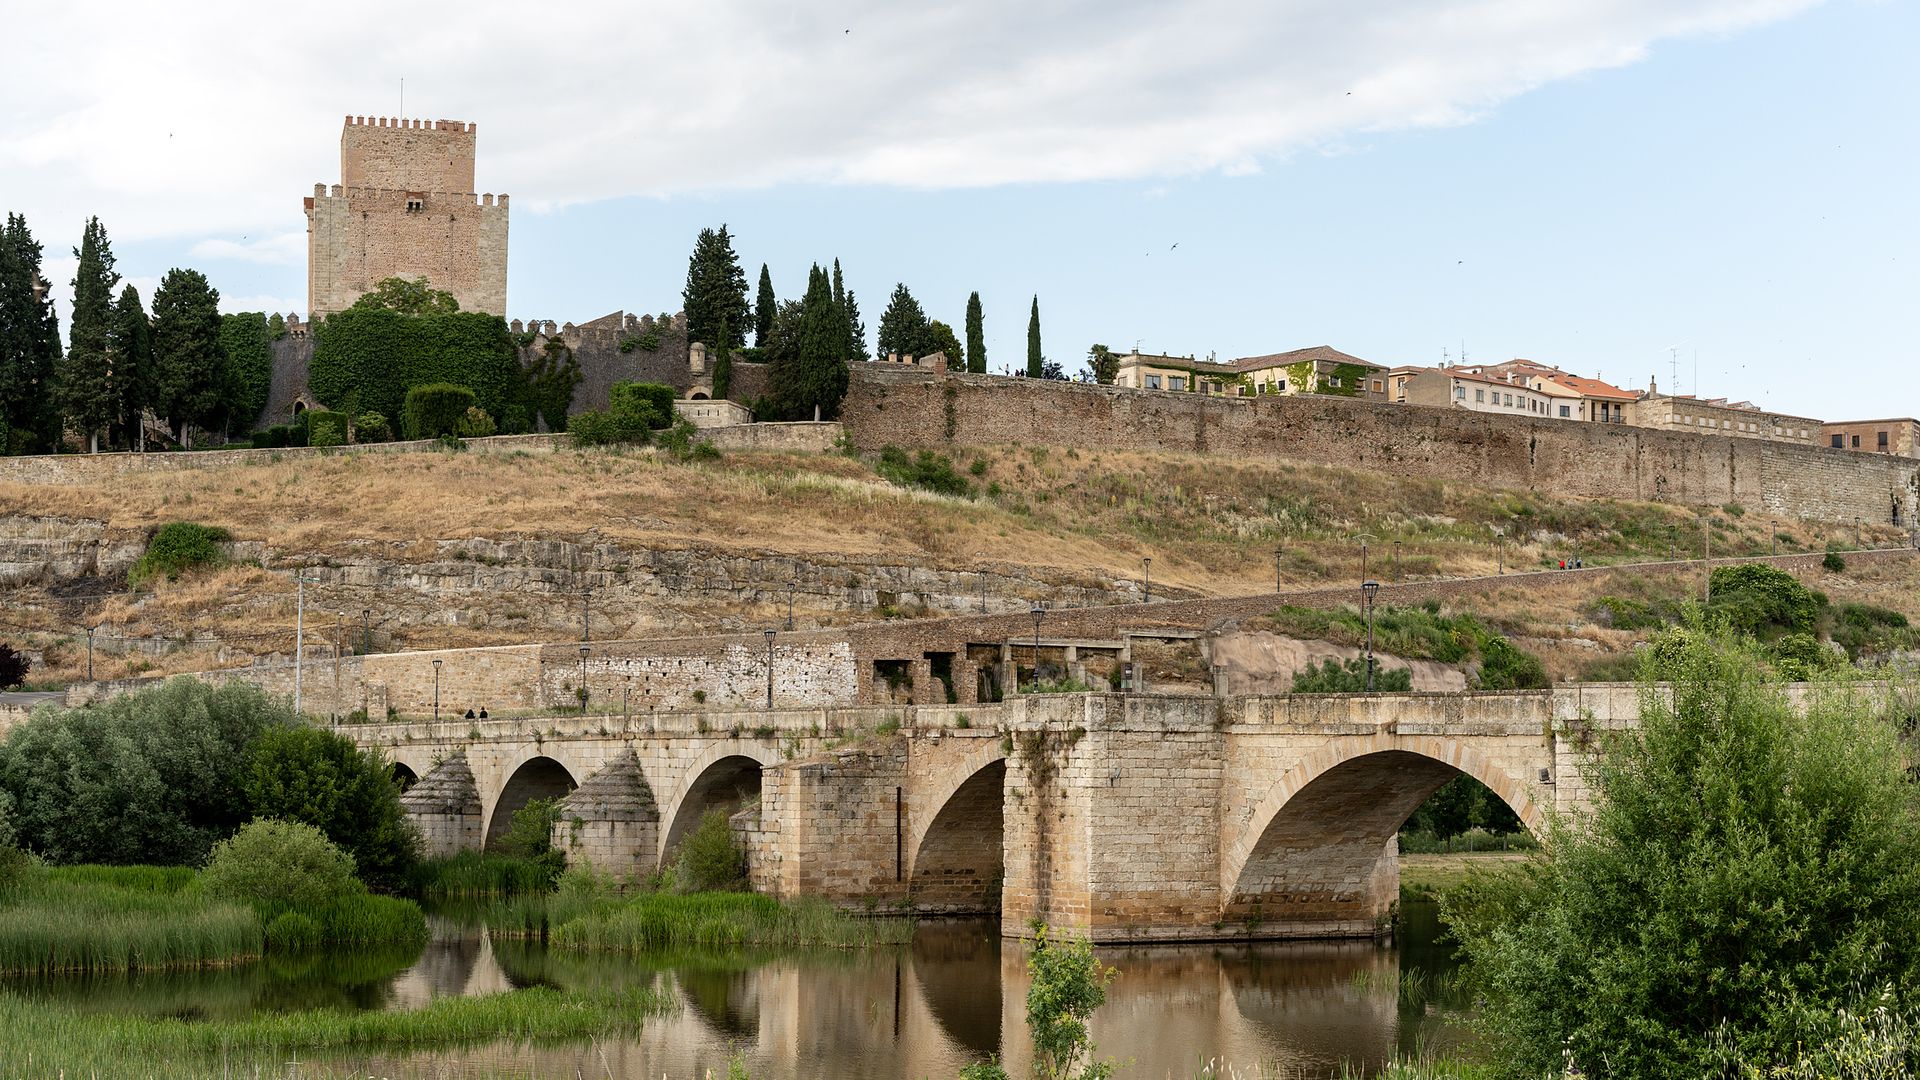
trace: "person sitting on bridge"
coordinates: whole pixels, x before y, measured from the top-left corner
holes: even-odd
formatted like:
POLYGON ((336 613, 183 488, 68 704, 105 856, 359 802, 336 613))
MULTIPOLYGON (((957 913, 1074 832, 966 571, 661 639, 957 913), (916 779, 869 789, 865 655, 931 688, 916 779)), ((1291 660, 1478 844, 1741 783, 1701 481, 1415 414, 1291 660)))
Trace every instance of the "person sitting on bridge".
POLYGON ((475 711, 470 707, 465 714, 465 718, 470 719, 475 719, 476 717, 475 711))
POLYGON ((486 708, 482 707, 479 712, 478 718, 483 719, 488 719, 488 713, 486 708))

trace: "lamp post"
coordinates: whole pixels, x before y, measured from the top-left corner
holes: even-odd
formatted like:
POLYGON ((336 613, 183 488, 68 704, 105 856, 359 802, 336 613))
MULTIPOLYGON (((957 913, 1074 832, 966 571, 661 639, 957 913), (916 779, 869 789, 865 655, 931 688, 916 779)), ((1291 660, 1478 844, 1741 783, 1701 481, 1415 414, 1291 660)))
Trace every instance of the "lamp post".
POLYGON ((94 678, 94 667, 93 660, 94 642, 97 626, 89 626, 87 630, 88 657, 87 662, 87 678, 90 683, 94 678))
POLYGON ((1034 622, 1034 653, 1033 676, 1033 691, 1036 695, 1039 691, 1040 679, 1040 633, 1041 623, 1045 613, 1045 607, 1036 600, 1029 609, 1034 622))
POLYGON ((1374 678, 1375 660, 1373 648, 1373 612, 1375 597, 1380 587, 1380 582, 1370 579, 1363 582, 1362 587, 1364 600, 1366 623, 1366 678, 1365 689, 1367 693, 1372 693, 1374 688, 1374 678))
POLYGON ((1143 602, 1151 603, 1151 593, 1150 572, 1151 556, 1146 556, 1142 558, 1143 566, 1143 602))
POLYGON ((1282 563, 1284 552, 1284 546, 1276 545, 1274 549, 1275 571, 1275 590, 1277 594, 1283 590, 1282 571, 1282 563))
POLYGON ((579 646, 580 666, 579 670, 580 678, 578 695, 582 716, 586 713, 589 697, 586 664, 590 649, 590 645, 583 644, 579 646))
POLYGON ((1361 566, 1361 576, 1363 582, 1369 579, 1369 543, 1377 538, 1370 534, 1362 533, 1353 537, 1360 542, 1361 566))
POLYGON ((766 629, 764 633, 767 649, 766 671, 767 677, 766 707, 770 712, 773 707, 774 682, 773 677, 773 650, 776 630, 766 629))
POLYGON ((434 659, 432 663, 434 671, 434 719, 437 724, 440 718, 440 678, 442 659, 434 659))
POLYGON ((369 655, 371 651, 370 642, 370 609, 363 608, 363 642, 362 655, 369 655))

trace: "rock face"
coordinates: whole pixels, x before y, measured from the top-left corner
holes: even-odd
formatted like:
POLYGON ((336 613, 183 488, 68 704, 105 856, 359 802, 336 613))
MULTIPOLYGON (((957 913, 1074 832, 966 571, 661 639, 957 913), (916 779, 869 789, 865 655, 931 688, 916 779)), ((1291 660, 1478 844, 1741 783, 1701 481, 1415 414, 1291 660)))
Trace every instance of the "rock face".
MULTIPOLYGON (((1294 673, 1332 658, 1342 662, 1364 656, 1364 650, 1320 640, 1296 639, 1262 631, 1228 630, 1213 636, 1209 642, 1212 662, 1226 679, 1225 690, 1231 694, 1277 694, 1290 692, 1294 673)), ((1411 668, 1414 692, 1457 692, 1467 689, 1467 672, 1457 666, 1425 660, 1407 660, 1375 650, 1376 671, 1411 668)))
POLYGON ((145 550, 146 534, 133 530, 115 530, 98 520, 44 516, 0 516, 0 587, 31 585, 52 585, 81 578, 124 576, 145 550))

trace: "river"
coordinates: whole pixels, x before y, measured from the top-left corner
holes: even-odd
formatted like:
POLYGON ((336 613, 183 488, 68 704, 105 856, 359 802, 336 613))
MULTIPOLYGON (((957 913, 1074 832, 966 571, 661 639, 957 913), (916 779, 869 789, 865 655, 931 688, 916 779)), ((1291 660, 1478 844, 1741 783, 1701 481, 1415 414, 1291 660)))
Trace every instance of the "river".
MULTIPOLYGON (((74 1008, 200 1018, 306 1008, 408 1009, 442 996, 487 994, 536 985, 583 991, 642 985, 664 986, 681 1007, 631 1036, 552 1045, 492 1044, 428 1053, 335 1060, 380 1077, 726 1077, 729 1061, 739 1055, 754 1080, 953 1078, 967 1062, 998 1054, 1015 1076, 1027 1073, 1025 948, 999 938, 996 923, 979 920, 924 923, 910 949, 753 955, 614 956, 551 950, 536 942, 490 940, 472 921, 445 914, 433 917, 434 938, 421 953, 264 962, 239 968, 120 977, 14 979, 9 990, 53 997, 74 1008)), ((1119 1061, 1121 1079, 1195 1078, 1210 1059, 1219 1076, 1325 1078, 1345 1061, 1369 1072, 1396 1055, 1449 1047, 1466 1036, 1448 1018, 1451 967, 1432 904, 1409 903, 1396 941, 1102 948, 1098 956, 1119 971, 1091 1027, 1101 1056, 1119 1061)))

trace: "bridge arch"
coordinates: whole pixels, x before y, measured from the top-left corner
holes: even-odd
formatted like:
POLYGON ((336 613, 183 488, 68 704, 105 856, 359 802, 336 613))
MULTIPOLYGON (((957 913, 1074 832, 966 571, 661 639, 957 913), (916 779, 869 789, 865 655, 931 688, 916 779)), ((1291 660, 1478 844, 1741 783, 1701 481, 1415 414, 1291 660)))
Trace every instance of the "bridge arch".
POLYGON ((678 843, 696 827, 708 809, 735 805, 760 793, 763 767, 779 762, 778 750, 733 740, 713 746, 688 765, 678 790, 669 804, 670 810, 665 819, 668 825, 661 838, 660 865, 664 867, 678 843))
POLYGON ((391 760, 388 765, 389 774, 403 792, 412 787, 419 780, 419 776, 412 767, 399 760, 391 760))
POLYGON ((1524 826, 1537 834, 1546 821, 1523 782, 1485 756, 1456 741, 1441 738, 1384 734, 1363 740, 1338 740, 1302 759, 1269 787, 1256 803, 1244 829, 1223 857, 1221 886, 1225 919, 1282 922, 1290 934, 1353 934, 1376 928, 1397 902, 1399 882, 1396 834, 1402 825, 1436 790, 1462 772, 1481 782, 1512 809, 1524 826))
POLYGON ((946 914, 983 914, 1000 912, 1004 867, 1004 816, 1006 757, 995 742, 949 771, 924 805, 933 812, 915 823, 908 893, 917 911, 946 914))
POLYGON ((536 753, 523 758, 507 775, 507 779, 488 811, 484 846, 492 848, 511 826, 513 815, 534 799, 557 798, 567 795, 578 786, 578 780, 569 768, 554 758, 543 754, 536 753))

